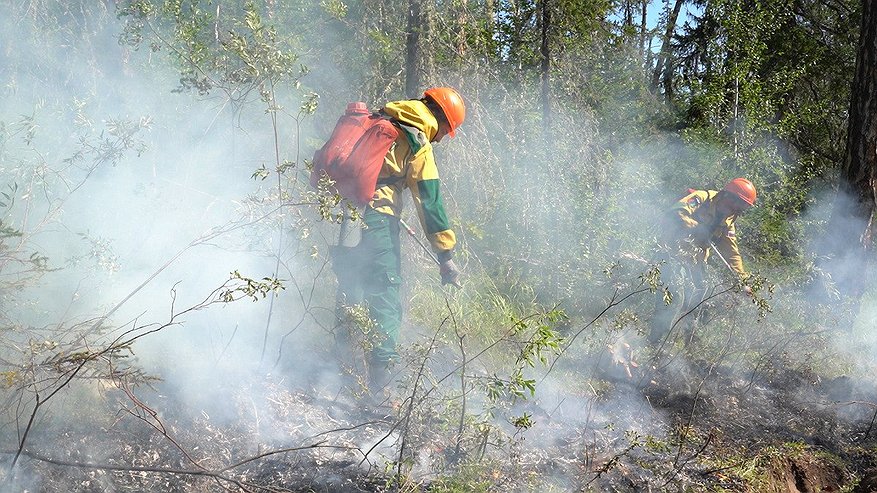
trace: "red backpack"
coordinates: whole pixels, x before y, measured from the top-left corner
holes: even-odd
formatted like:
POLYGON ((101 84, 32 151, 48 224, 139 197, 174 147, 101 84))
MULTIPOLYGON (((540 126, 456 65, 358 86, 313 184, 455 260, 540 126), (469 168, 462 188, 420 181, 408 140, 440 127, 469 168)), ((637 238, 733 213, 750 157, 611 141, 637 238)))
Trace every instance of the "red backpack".
POLYGON ((314 155, 310 183, 315 189, 323 174, 334 180, 336 191, 343 197, 358 206, 363 206, 371 200, 375 192, 377 180, 386 154, 398 136, 399 131, 388 118, 379 114, 369 112, 364 102, 348 103, 346 113, 340 117, 328 141, 314 155))

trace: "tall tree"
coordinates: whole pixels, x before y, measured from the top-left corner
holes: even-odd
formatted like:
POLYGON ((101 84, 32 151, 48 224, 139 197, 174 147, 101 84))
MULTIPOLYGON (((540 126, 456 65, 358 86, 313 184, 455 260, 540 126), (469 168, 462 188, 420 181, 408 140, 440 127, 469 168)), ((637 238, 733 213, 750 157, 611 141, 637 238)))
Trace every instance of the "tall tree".
POLYGON ((550 34, 551 26, 551 8, 548 0, 542 0, 541 5, 541 45, 540 49, 541 57, 541 65, 540 69, 541 81, 541 98, 543 117, 543 131, 546 138, 549 134, 551 125, 550 88, 551 52, 550 34))
POLYGON ((672 94, 672 77, 673 71, 672 67, 671 44, 676 27, 679 14, 684 0, 675 0, 674 7, 668 16, 664 34, 662 40, 661 50, 655 67, 652 79, 652 87, 656 89, 663 82, 666 98, 671 100, 672 94))
POLYGON ((421 84, 420 78, 422 70, 421 35, 422 31, 423 21, 422 17, 421 0, 408 0, 407 13, 406 52, 406 67, 405 92, 408 97, 413 97, 418 94, 421 84))
POLYGON ((647 61, 650 46, 647 35, 648 30, 647 26, 648 8, 649 0, 642 0, 641 5, 640 34, 639 44, 641 48, 644 61, 647 61))
POLYGON ((831 270, 842 292, 855 300, 859 300, 867 287, 868 276, 863 274, 863 269, 873 258, 874 237, 877 226, 875 222, 875 201, 877 197, 877 5, 871 0, 862 0, 862 17, 855 72, 850 100, 848 129, 845 155, 838 197, 836 201, 831 220, 832 227, 841 234, 832 236, 841 240, 835 244, 835 260, 831 270))

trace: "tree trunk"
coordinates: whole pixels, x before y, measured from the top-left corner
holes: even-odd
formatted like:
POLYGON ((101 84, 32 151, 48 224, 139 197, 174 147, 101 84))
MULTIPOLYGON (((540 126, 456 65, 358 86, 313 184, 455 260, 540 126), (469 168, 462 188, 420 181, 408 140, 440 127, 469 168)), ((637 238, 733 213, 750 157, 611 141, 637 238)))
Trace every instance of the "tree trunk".
MULTIPOLYGON (((420 75, 421 91, 436 82, 436 70, 434 52, 430 47, 434 46, 436 42, 434 36, 437 31, 436 22, 437 17, 436 8, 436 3, 432 0, 423 0, 421 14, 421 32, 419 40, 420 66, 420 75)), ((465 39, 461 34, 461 38, 465 39)))
POLYGON ((497 23, 497 6, 495 0, 485 0, 485 16, 487 25, 486 29, 487 31, 485 39, 495 40, 497 23))
POLYGON ((408 97, 417 97, 421 89, 422 58, 421 49, 421 34, 423 23, 421 8, 421 0, 408 0, 408 11, 406 37, 405 82, 405 92, 408 97))
POLYGON ((648 53, 650 46, 647 42, 647 34, 648 30, 647 25, 647 16, 649 0, 643 0, 641 6, 640 43, 641 50, 644 64, 648 61, 649 57, 648 53))
POLYGON ((861 31, 856 62, 856 69, 851 94, 846 150, 839 189, 835 202, 830 223, 832 243, 828 248, 833 254, 829 270, 840 292, 856 301, 860 300, 868 286, 869 277, 866 270, 873 257, 875 222, 875 199, 877 195, 877 5, 871 0, 862 0, 862 12, 861 31))
POLYGON ((550 95, 550 47, 549 38, 551 22, 551 14, 549 0, 542 0, 541 5, 541 46, 540 50, 541 58, 541 99, 543 114, 543 134, 547 137, 549 132, 551 120, 550 95))
MULTIPOLYGON (((668 18, 664 36, 663 36, 661 49, 652 78, 652 85, 653 89, 658 89, 659 83, 664 82, 665 90, 671 89, 668 81, 672 78, 672 63, 670 55, 670 46, 673 34, 675 33, 677 19, 684 0, 676 0, 673 9, 668 18)), ((671 96, 666 94, 668 98, 671 96)))

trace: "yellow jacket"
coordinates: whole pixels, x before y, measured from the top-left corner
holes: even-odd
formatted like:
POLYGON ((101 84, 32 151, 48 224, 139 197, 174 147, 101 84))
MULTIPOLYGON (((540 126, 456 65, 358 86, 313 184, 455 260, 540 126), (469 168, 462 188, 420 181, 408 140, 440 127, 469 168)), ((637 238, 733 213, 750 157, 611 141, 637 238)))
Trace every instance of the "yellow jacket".
POLYGON ((398 123, 401 130, 398 137, 386 155, 378 178, 377 189, 369 206, 382 213, 399 217, 402 209, 402 192, 406 187, 410 190, 420 222, 434 249, 441 255, 450 252, 456 244, 455 234, 450 228, 442 199, 439 190, 439 178, 431 141, 439 129, 436 119, 423 102, 415 99, 388 103, 381 111, 398 123))
POLYGON ((708 242, 712 242, 733 270, 742 277, 746 276, 736 237, 735 223, 737 216, 718 217, 714 201, 718 192, 713 190, 695 190, 678 201, 671 208, 667 218, 668 222, 662 231, 664 241, 669 245, 675 243, 685 250, 690 250, 689 244, 694 246, 692 253, 696 262, 706 262, 712 252, 708 242))

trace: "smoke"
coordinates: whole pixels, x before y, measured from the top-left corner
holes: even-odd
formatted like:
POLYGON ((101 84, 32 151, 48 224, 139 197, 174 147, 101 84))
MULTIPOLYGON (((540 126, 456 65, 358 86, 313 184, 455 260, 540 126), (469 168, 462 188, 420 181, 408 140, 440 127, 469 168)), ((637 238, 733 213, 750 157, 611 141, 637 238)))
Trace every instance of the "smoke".
POLYGON ((852 365, 845 371, 855 384, 864 388, 873 386, 874 350, 877 346, 877 339, 871 329, 876 321, 873 307, 875 283, 869 273, 874 266, 862 246, 862 237, 867 227, 867 220, 858 216, 858 198, 850 197, 842 186, 838 191, 821 189, 813 194, 813 205, 801 219, 805 232, 823 230, 824 234, 814 235, 807 244, 808 251, 816 259, 814 280, 804 294, 813 306, 822 308, 813 310, 813 321, 815 326, 824 327, 836 333, 837 337, 830 338, 833 349, 852 365), (844 296, 862 290, 862 299, 851 303, 844 296))
MULTIPOLYGON (((59 344, 70 343, 81 329, 105 327, 87 339, 96 348, 122 337, 160 330, 137 341, 130 349, 129 364, 161 379, 154 383, 165 397, 150 398, 147 390, 137 392, 162 413, 168 402, 180 402, 180 409, 208 413, 218 424, 235 420, 235 408, 226 405, 231 386, 271 372, 280 349, 277 342, 301 315, 291 289, 274 297, 274 315, 269 325, 269 299, 215 304, 192 312, 235 271, 257 280, 275 275, 277 247, 302 249, 301 242, 279 226, 281 219, 256 206, 277 185, 250 178, 258 166, 275 167, 270 120, 262 108, 233 107, 218 99, 198 99, 187 93, 173 94, 175 73, 150 50, 132 51, 117 42, 121 28, 112 11, 85 7, 69 22, 49 16, 33 22, 13 5, 2 7, 4 105, 0 119, 5 126, 2 154, 2 185, 11 198, 2 223, 21 230, 25 236, 4 239, 4 245, 28 259, 32 253, 46 259, 45 269, 17 294, 7 293, 4 317, 30 329, 7 338, 27 346, 29 337, 58 337, 59 344), (37 30, 37 25, 44 21, 58 30, 37 30)), ((78 415, 68 413, 77 403, 60 395, 43 424, 56 431, 77 423, 78 415)), ((4 274, 7 282, 26 282, 30 267, 6 266, 4 274)), ((301 349, 307 339, 300 330, 285 341, 285 358, 301 349)), ((277 275, 287 280, 301 269, 292 260, 277 275)), ((108 389, 84 390, 94 400, 107 400, 108 389)), ((301 366, 290 364, 290 379, 309 364, 304 357, 301 366)), ((7 439, 15 436, 15 427, 6 430, 7 439)))
MULTIPOLYGON (((737 224, 745 265, 769 283, 756 292, 772 312, 731 288, 734 281, 721 264, 713 264, 707 281, 717 295, 706 303, 696 330, 698 349, 691 353, 670 346, 657 353, 642 340, 654 295, 644 293, 613 310, 591 327, 587 323, 609 303, 612 293, 636 286, 637 275, 648 271, 657 220, 663 210, 689 188, 717 189, 741 171, 714 165, 728 162, 723 149, 692 145, 668 136, 616 147, 608 158, 586 124, 579 139, 553 134, 548 147, 540 137, 538 122, 526 109, 480 88, 474 124, 465 137, 475 141, 498 135, 481 150, 448 147, 438 155, 454 170, 449 185, 463 215, 470 214, 485 231, 464 230, 463 241, 501 286, 547 305, 558 301, 574 318, 557 328, 566 336, 578 337, 548 376, 540 367, 526 372, 538 382, 534 401, 504 413, 505 417, 530 412, 538 424, 524 433, 530 442, 551 448, 580 426, 592 431, 609 427, 662 437, 672 420, 691 413, 707 422, 724 414, 729 423, 748 413, 760 416, 771 430, 797 438, 795 412, 827 413, 849 423, 867 416, 831 402, 871 396, 873 336, 868 329, 874 322, 867 298, 858 317, 847 315, 848 306, 816 296, 822 279, 820 255, 838 245, 857 243, 865 224, 852 218, 842 234, 822 235, 836 199, 833 192, 806 200, 807 214, 794 219, 781 214, 800 190, 777 190, 770 171, 752 177, 762 194, 758 206, 737 224), (787 239, 790 253, 814 239, 823 240, 818 248, 804 249, 800 261, 755 258, 768 232, 787 239), (496 107, 521 118, 492 134, 478 127, 496 107), (628 377, 622 365, 611 363, 614 350, 628 342, 638 354, 638 365, 628 377), (492 196, 459 177, 472 176, 500 192, 492 196), (599 274, 614 261, 620 262, 610 280, 599 274), (560 142, 581 142, 575 153, 561 147, 560 142), (624 309, 631 309, 639 320, 624 319, 624 309)), ((841 272, 862 273, 861 257, 839 260, 841 272)), ((588 121, 577 114, 568 121, 588 121)), ((557 121, 568 120, 560 109, 557 121)))
MULTIPOLYGON (((276 178, 253 179, 254 170, 275 168, 274 129, 262 103, 234 104, 218 90, 207 96, 172 92, 180 77, 162 53, 119 45, 120 24, 98 6, 73 20, 49 19, 56 30, 41 31, 9 4, 0 10, 4 41, 0 59, 4 103, 0 116, 7 130, 0 141, 0 190, 16 196, 2 222, 27 232, 19 252, 46 256, 48 269, 31 282, 26 272, 16 272, 13 281, 28 281, 16 295, 3 295, 4 317, 30 330, 8 338, 25 347, 44 329, 64 343, 76 338, 70 328, 96 327, 106 315, 104 331, 88 343, 107 344, 127 331, 149 333, 130 347, 130 365, 160 378, 155 392, 139 386, 134 394, 182 428, 240 426, 244 440, 233 445, 248 452, 329 430, 360 416, 357 401, 337 392, 363 375, 344 375, 329 358, 335 283, 324 258, 336 230, 314 220, 312 210, 287 205, 278 209, 276 178), (286 290, 196 309, 234 272, 257 281, 278 274, 286 290)), ((761 391, 782 363, 799 371, 819 361, 813 341, 834 340, 836 354, 850 356, 854 389, 869 384, 877 338, 869 330, 877 316, 866 302, 851 337, 826 337, 833 305, 809 308, 817 298, 800 279, 778 284, 771 300, 776 318, 761 319, 747 298, 731 293, 709 304, 715 316, 697 330, 714 351, 687 358, 679 352, 655 354, 642 340, 654 296, 646 290, 591 322, 614 298, 642 288, 641 276, 651 268, 655 223, 665 205, 689 188, 717 188, 728 177, 725 169, 702 177, 703 164, 720 162, 722 152, 659 136, 625 145, 600 134, 599 117, 554 107, 552 128, 541 128, 541 117, 526 88, 516 90, 475 77, 460 82, 471 111, 457 138, 435 145, 446 202, 460 239, 457 258, 470 280, 461 292, 441 292, 435 267, 413 243, 404 244, 407 319, 402 338, 412 360, 397 372, 409 385, 422 357, 430 357, 421 396, 434 386, 455 403, 461 339, 469 357, 500 337, 512 323, 559 304, 572 318, 553 326, 569 343, 551 371, 539 363, 522 371, 537 384, 533 398, 499 405, 484 397, 483 386, 503 363, 512 366, 523 343, 503 344, 466 367, 473 377, 467 411, 536 447, 557 448, 575 438, 577 451, 616 446, 623 431, 660 436, 692 395, 702 392, 714 410, 728 393, 725 384, 761 391), (509 420, 529 413, 537 425, 520 431, 509 420), (438 347, 424 353, 426 342, 441 328, 438 347), (713 380, 720 365, 731 374, 713 380)), ((280 152, 298 166, 331 127, 347 100, 364 98, 351 89, 350 72, 330 56, 305 53, 314 76, 304 82, 325 96, 314 118, 296 121, 300 93, 278 91, 280 152)), ((72 410, 106 407, 95 415, 109 416, 131 403, 105 382, 64 393, 40 420, 42 444, 51 444, 52 432, 83 425, 72 410)), ((393 456, 400 434, 386 438, 372 430, 349 438, 351 445, 393 456)), ((815 198, 801 229, 808 232, 824 226, 832 200, 815 198)), ((786 267, 754 264, 768 279, 789 280, 786 267)), ((822 238, 842 244, 854 241, 863 224, 852 221, 847 234, 822 238)), ((94 461, 107 460, 115 452, 82 446, 94 461)), ((709 282, 722 287, 728 276, 714 271, 709 282)), ((415 410, 426 424, 434 418, 424 406, 415 410)), ((5 430, 7 449, 15 446, 13 427, 5 430)), ((425 429, 422 441, 446 444, 425 429)), ((858 272, 858 260, 851 257, 844 272, 858 272)), ((460 411, 435 396, 429 404, 460 411)), ((779 408, 765 405, 763 415, 779 408)))

